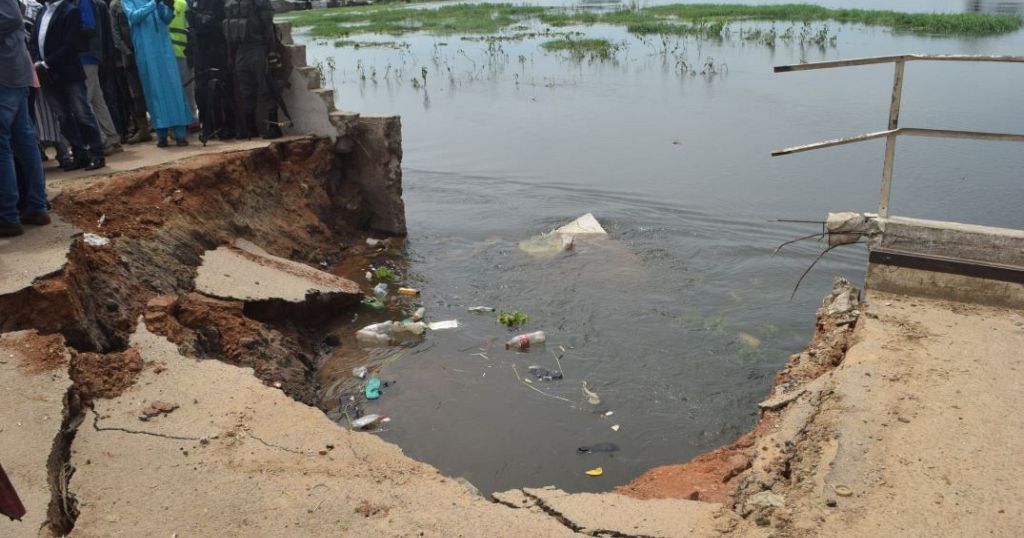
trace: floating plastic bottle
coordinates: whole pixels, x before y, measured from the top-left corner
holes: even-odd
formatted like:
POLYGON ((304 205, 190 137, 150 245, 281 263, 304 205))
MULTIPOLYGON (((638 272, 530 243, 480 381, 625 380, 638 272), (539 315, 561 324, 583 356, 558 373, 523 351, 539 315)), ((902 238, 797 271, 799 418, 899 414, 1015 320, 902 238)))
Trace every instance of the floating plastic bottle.
POLYGON ((467 309, 470 312, 474 312, 485 313, 494 312, 497 310, 493 307, 483 306, 474 306, 467 309))
POLYGON ((546 337, 544 331, 534 331, 536 332, 527 333, 518 335, 506 342, 505 347, 507 349, 512 349, 525 350, 535 345, 542 344, 546 341, 546 337))

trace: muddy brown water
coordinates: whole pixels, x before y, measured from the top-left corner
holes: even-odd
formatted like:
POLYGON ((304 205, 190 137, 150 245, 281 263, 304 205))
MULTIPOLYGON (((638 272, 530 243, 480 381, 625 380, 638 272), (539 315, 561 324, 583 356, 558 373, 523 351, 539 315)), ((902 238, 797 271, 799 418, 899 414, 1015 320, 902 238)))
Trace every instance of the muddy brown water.
MULTIPOLYGON (((862 247, 839 248, 820 262, 790 302, 792 286, 822 246, 808 241, 771 257, 778 243, 814 231, 816 226, 775 222, 779 218, 820 220, 827 210, 876 210, 883 143, 878 141, 779 158, 768 156, 772 149, 885 128, 892 65, 775 75, 772 65, 895 53, 1019 54, 1024 48, 1024 33, 982 38, 921 37, 875 28, 832 24, 835 47, 780 45, 773 49, 732 39, 719 42, 682 40, 674 56, 663 54, 655 37, 641 40, 613 27, 579 28, 583 33, 627 44, 614 61, 575 62, 539 49, 543 38, 502 43, 500 53, 489 55, 483 43, 423 35, 375 38, 408 42, 408 50, 335 48, 330 41, 307 40, 310 64, 333 58, 334 68, 324 65, 341 109, 399 114, 403 117, 405 197, 410 234, 404 248, 404 283, 420 288, 430 320, 459 319, 461 328, 433 333, 411 348, 373 349, 367 361, 388 361, 381 377, 397 382, 364 409, 393 418, 378 435, 447 474, 467 478, 484 492, 551 484, 570 491, 608 490, 657 465, 680 462, 734 440, 749 428, 779 366, 811 337, 814 310, 837 273, 861 282, 866 260, 862 247), (608 240, 582 243, 575 251, 539 260, 519 251, 518 242, 588 212, 593 212, 609 232, 608 240), (473 304, 520 310, 531 316, 526 329, 547 332, 547 346, 524 353, 505 351, 501 343, 512 335, 489 316, 465 311, 473 304), (530 365, 556 370, 553 354, 561 345, 564 380, 522 384, 530 365), (679 58, 700 69, 708 58, 726 67, 714 76, 680 75, 675 68, 679 58), (618 452, 579 455, 578 446, 614 441, 618 452), (601 405, 591 406, 580 389, 583 381, 601 396, 601 405), (429 70, 425 87, 413 87, 423 66, 429 70), (587 477, 584 470, 602 465, 603 477, 587 477)), ((1014 227, 1024 227, 1019 180, 1024 154, 1015 144, 929 139, 900 139, 896 163, 893 214, 1014 227)), ((1018 65, 915 63, 907 65, 901 125, 1020 133, 1024 101, 1024 70, 1018 65)), ((319 373, 328 401, 352 383, 350 361, 328 361, 319 373)), ((967 2, 901 2, 905 10, 965 10, 967 2)), ((884 1, 855 7, 885 7, 884 1)), ((374 320, 365 314, 355 324, 374 320)))

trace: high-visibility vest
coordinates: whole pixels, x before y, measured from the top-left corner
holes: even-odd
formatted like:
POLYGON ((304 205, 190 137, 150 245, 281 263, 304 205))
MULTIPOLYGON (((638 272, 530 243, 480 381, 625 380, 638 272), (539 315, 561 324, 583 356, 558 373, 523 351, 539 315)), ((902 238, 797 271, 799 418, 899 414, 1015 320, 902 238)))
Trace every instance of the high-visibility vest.
POLYGON ((169 31, 174 53, 177 58, 185 58, 185 48, 188 42, 188 32, 186 28, 186 16, 187 4, 186 0, 175 0, 174 5, 175 15, 169 26, 169 31))

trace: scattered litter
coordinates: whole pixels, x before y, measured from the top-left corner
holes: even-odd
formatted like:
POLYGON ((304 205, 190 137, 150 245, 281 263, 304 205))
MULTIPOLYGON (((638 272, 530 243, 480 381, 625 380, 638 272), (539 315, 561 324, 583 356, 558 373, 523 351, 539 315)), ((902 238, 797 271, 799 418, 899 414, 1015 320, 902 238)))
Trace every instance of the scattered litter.
POLYGON ((373 293, 375 297, 379 299, 383 299, 387 296, 388 292, 388 286, 386 283, 382 282, 378 284, 373 288, 373 293))
POLYGON ((619 431, 620 427, 620 425, 616 424, 614 425, 612 425, 611 428, 614 431, 619 431))
POLYGON ((604 416, 611 416, 615 413, 614 412, 610 410, 606 412, 605 411, 604 416))
POLYGON ((368 271, 367 271, 364 276, 367 281, 371 281, 373 280, 373 276, 372 272, 368 271))
POLYGON ((412 321, 420 321, 424 319, 426 311, 424 307, 420 307, 415 310, 411 316, 412 321))
POLYGON ((380 422, 385 423, 387 423, 391 421, 392 419, 389 417, 383 417, 380 422))
POLYGON ((366 244, 372 247, 385 246, 388 244, 388 240, 386 239, 366 238, 366 244))
POLYGON ((539 366, 533 365, 534 366, 529 366, 528 371, 536 378, 540 380, 546 381, 559 380, 563 379, 562 373, 557 371, 553 372, 539 366))
POLYGON ((420 291, 414 288, 406 287, 400 287, 397 291, 398 294, 402 296, 416 296, 420 295, 420 291))
POLYGON ((392 330, 394 334, 401 334, 406 333, 418 336, 423 334, 428 327, 426 323, 415 321, 403 321, 393 323, 393 328, 392 330))
POLYGON ((353 420, 351 423, 352 428, 358 430, 363 429, 383 420, 380 414, 368 414, 360 418, 353 420))
POLYGON ((356 332, 357 341, 364 344, 375 345, 386 345, 391 342, 392 322, 388 321, 379 323, 372 324, 365 327, 356 332))
POLYGON ((147 421, 152 418, 162 414, 168 414, 179 408, 179 404, 158 400, 152 402, 139 413, 138 419, 142 421, 147 421))
POLYGON ((468 307, 468 312, 487 313, 496 312, 496 309, 492 307, 482 306, 474 306, 472 307, 468 307))
POLYGON ((603 443, 598 443, 588 446, 582 446, 577 449, 577 453, 586 454, 598 452, 615 452, 619 450, 619 446, 612 442, 601 442, 603 443))
POLYGON ((546 337, 544 331, 534 331, 536 332, 527 333, 518 335, 506 342, 505 347, 507 349, 514 348, 518 350, 527 350, 533 345, 542 344, 546 341, 546 337))
POLYGON ((97 222, 97 227, 100 228, 104 225, 106 219, 106 215, 105 213, 100 216, 100 217, 97 222))
POLYGON ((88 245, 94 247, 100 247, 109 244, 110 240, 105 237, 90 233, 84 233, 83 236, 84 242, 88 245))
POLYGON ((443 321, 433 322, 427 324, 427 328, 432 331, 458 328, 459 324, 457 320, 447 320, 443 321))
POLYGON ((854 493, 850 487, 843 485, 837 485, 833 487, 836 494, 840 496, 847 497, 851 496, 854 493))
POLYGON ((590 405, 600 405, 601 401, 599 395, 595 392, 588 389, 587 381, 582 381, 582 390, 584 395, 587 396, 587 400, 590 405))
POLYGON ((601 467, 596 467, 596 468, 585 471, 585 474, 589 476, 595 477, 602 476, 603 474, 603 468, 601 467))
POLYGON ((520 242, 519 248, 530 255, 539 256, 553 255, 563 251, 572 249, 577 235, 607 235, 607 233, 591 213, 587 213, 573 221, 554 230, 520 242))
POLYGON ((378 299, 374 297, 365 297, 361 302, 362 305, 370 308, 376 310, 383 310, 385 307, 384 303, 378 299))
POLYGON ((533 385, 533 381, 528 378, 523 378, 523 382, 529 385, 533 385))
POLYGON ((377 377, 371 377, 366 383, 364 391, 365 393, 365 397, 370 400, 377 400, 380 396, 381 380, 377 377))
POLYGON ((358 366, 360 367, 353 368, 352 372, 353 376, 360 379, 364 379, 368 373, 368 368, 365 366, 358 366))

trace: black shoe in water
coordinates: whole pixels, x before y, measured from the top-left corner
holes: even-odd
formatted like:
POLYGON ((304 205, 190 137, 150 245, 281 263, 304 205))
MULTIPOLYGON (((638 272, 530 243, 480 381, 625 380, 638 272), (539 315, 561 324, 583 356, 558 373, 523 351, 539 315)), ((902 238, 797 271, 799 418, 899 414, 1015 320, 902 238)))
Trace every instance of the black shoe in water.
POLYGON ((38 213, 26 213, 21 215, 21 223, 27 225, 43 226, 51 224, 51 218, 46 212, 40 212, 38 213))
POLYGON ((24 231, 23 227, 18 223, 0 222, 0 237, 12 237, 22 235, 24 231))

